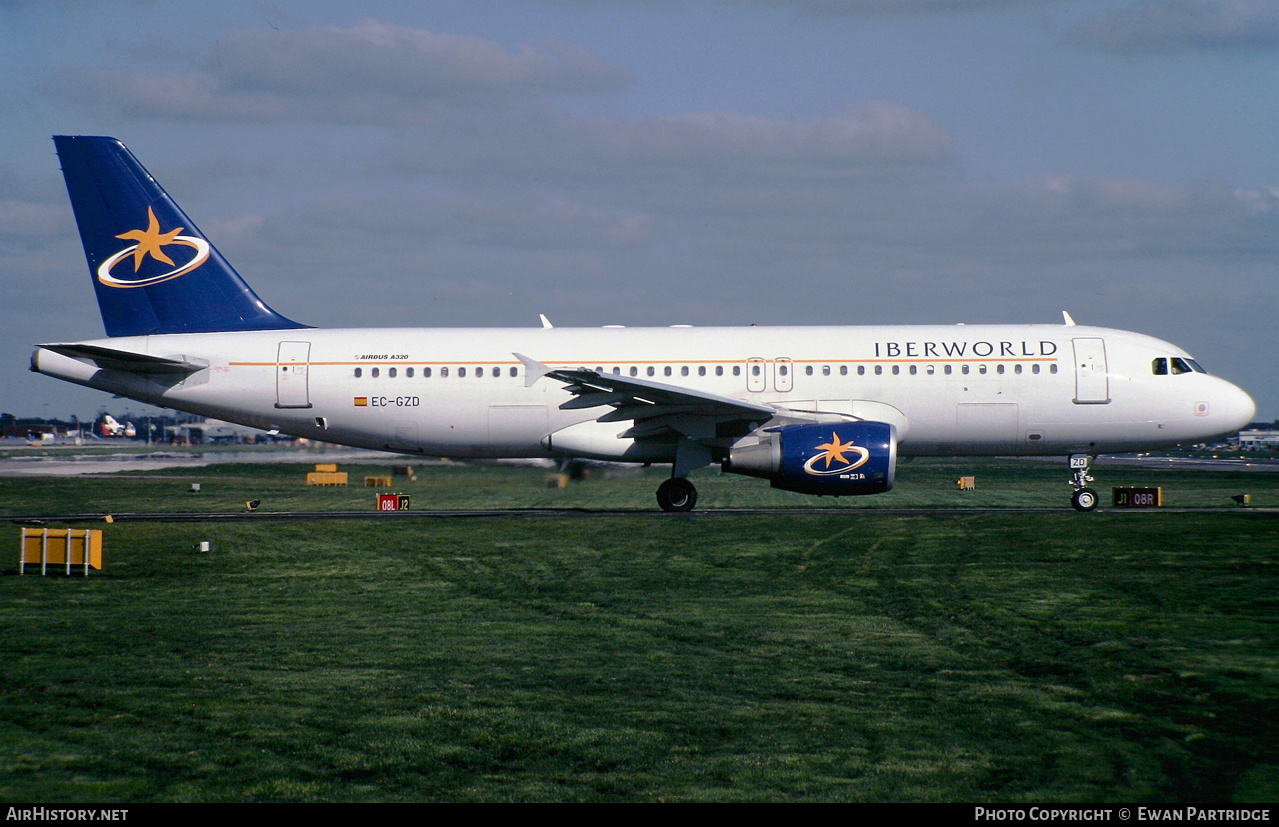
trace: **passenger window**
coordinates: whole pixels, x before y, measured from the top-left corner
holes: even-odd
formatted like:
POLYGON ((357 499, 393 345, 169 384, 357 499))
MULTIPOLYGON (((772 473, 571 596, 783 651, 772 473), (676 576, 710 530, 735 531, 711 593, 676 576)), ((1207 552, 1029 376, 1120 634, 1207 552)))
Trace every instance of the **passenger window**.
POLYGON ((1032 374, 1036 374, 1036 375, 1040 373, 1040 365, 1036 363, 1036 364, 1032 365, 1032 374))
POLYGON ((442 378, 447 378, 449 375, 449 371, 448 367, 442 367, 440 370, 440 374, 442 378))
POLYGON ((1049 370, 1050 374, 1056 374, 1058 371, 1058 365, 1054 363, 1050 365, 1049 370))
POLYGON ((655 369, 653 366, 649 366, 646 371, 648 377, 653 377, 655 374, 655 369))
POLYGON ((810 365, 805 367, 805 375, 812 376, 814 372, 813 367, 810 365))
POLYGON ((664 376, 668 377, 672 375, 672 369, 669 365, 664 368, 664 376))
POLYGON ((698 366, 698 376, 703 378, 706 374, 706 366, 698 366))
MULTIPOLYGON (((515 367, 511 367, 509 371, 510 376, 514 378, 518 376, 518 369, 515 367)), ((602 368, 601 371, 602 373, 602 368)))
POLYGON ((895 375, 899 375, 900 371, 900 366, 896 365, 892 365, 892 374, 895 375))
POLYGON ((406 369, 406 378, 414 378, 414 368, 410 367, 406 369))
POLYGON ((374 379, 379 377, 379 368, 375 367, 371 371, 371 375, 374 379))
POLYGON ((827 365, 822 367, 822 375, 827 376, 831 375, 831 369, 829 365, 827 365))
POLYGON ((741 376, 741 366, 735 365, 732 372, 734 376, 741 376))
POLYGON ((848 369, 847 365, 840 365, 840 376, 844 376, 848 375, 848 369))
POLYGON ((967 375, 970 373, 970 366, 966 364, 961 367, 962 374, 967 375))
POLYGON ((859 365, 857 369, 857 374, 860 376, 865 375, 865 365, 859 365))
POLYGON ((1160 357, 1162 358, 1157 358, 1152 361, 1152 371, 1153 375, 1167 375, 1168 371, 1167 366, 1167 359, 1160 357))
POLYGON ((952 365, 948 364, 944 366, 944 371, 945 375, 952 375, 952 365))
POLYGON ((629 372, 631 377, 638 377, 638 369, 636 366, 632 366, 629 372))
POLYGON ((458 367, 458 377, 463 378, 467 375, 466 367, 458 367))
POLYGON ((393 367, 388 369, 388 374, 389 378, 395 378, 397 375, 397 369, 393 367))
POLYGON ((912 364, 909 368, 909 372, 912 376, 917 374, 917 366, 912 364))
POLYGON ((883 369, 882 365, 876 365, 874 368, 875 375, 882 375, 883 369))
POLYGON ((359 366, 354 369, 354 378, 362 378, 362 370, 359 366))
POLYGON ((987 373, 987 366, 983 364, 978 367, 978 373, 983 375, 987 373))
POLYGON ((926 368, 926 374, 930 376, 935 374, 935 367, 932 365, 927 365, 926 368))
POLYGON ((681 377, 685 377, 689 376, 689 366, 681 366, 681 377))
POLYGON ((723 366, 716 366, 715 371, 715 376, 723 376, 723 366))
POLYGON ((429 367, 425 367, 423 370, 423 378, 430 378, 432 374, 432 369, 429 367))

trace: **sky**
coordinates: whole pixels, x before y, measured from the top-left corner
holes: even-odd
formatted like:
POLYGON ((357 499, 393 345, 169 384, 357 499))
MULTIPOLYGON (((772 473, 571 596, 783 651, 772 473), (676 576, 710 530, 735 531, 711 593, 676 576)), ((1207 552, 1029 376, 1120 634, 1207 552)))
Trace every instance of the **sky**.
POLYGON ((542 312, 557 326, 637 325, 1060 323, 1064 309, 1079 323, 1140 331, 1173 342, 1254 395, 1260 420, 1279 419, 1279 271, 1279 4, 1273 0, 470 0, 455 2, 0 0, 0 410, 30 417, 156 410, 27 372, 32 345, 104 336, 50 135, 99 134, 121 138, 262 298, 286 317, 320 327, 537 327, 542 312))

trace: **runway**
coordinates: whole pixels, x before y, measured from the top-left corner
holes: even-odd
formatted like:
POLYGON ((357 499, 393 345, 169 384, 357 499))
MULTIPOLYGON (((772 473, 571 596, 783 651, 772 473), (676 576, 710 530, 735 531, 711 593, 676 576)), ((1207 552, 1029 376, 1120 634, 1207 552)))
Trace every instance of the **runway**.
MULTIPOLYGON (((404 457, 383 452, 357 449, 343 449, 320 451, 274 450, 254 451, 239 451, 159 450, 143 453, 125 451, 106 453, 79 452, 75 446, 55 446, 51 449, 34 449, 29 453, 18 449, 0 457, 0 477, 60 477, 202 467, 223 464, 310 464, 318 462, 375 463, 405 461, 404 457), (50 450, 49 454, 36 452, 41 450, 50 450)), ((432 465, 432 461, 412 460, 415 465, 432 465)))
POLYGON ((0 521, 29 526, 94 523, 139 523, 230 522, 390 520, 445 520, 510 518, 531 519, 570 519, 631 517, 663 520, 700 519, 752 516, 921 517, 949 516, 1078 514, 1081 520, 1100 514, 1181 514, 1244 513, 1265 516, 1279 515, 1279 508, 1235 507, 1206 508, 1100 508, 1087 514, 1077 512, 1068 506, 1035 508, 948 508, 936 507, 900 508, 751 508, 707 509, 681 513, 665 512, 655 509, 565 509, 423 510, 388 511, 278 512, 246 511, 228 512, 120 513, 114 514, 92 513, 49 515, 34 514, 2 515, 0 521))

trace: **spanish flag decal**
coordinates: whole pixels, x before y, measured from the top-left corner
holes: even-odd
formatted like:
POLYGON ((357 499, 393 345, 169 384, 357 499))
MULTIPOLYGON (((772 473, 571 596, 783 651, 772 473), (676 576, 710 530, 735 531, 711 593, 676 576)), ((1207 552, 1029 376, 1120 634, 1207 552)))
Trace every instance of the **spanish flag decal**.
POLYGON ((366 407, 368 404, 368 397, 354 397, 354 406, 359 407, 366 407))

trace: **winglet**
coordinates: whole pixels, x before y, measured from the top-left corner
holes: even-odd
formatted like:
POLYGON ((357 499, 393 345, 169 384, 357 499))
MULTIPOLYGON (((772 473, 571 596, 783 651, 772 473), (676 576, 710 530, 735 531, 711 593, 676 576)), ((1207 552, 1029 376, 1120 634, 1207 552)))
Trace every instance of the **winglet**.
POLYGON ((1065 326, 1076 326, 1075 322, 1068 312, 1063 310, 1062 312, 1065 326))
POLYGON ((551 368, 531 358, 519 353, 513 353, 514 356, 521 361, 525 368, 525 383, 526 387, 530 387, 536 383, 541 378, 551 371, 551 368))
POLYGON ((549 320, 544 314, 539 314, 539 316, 543 329, 553 329, 553 324, 549 320))

